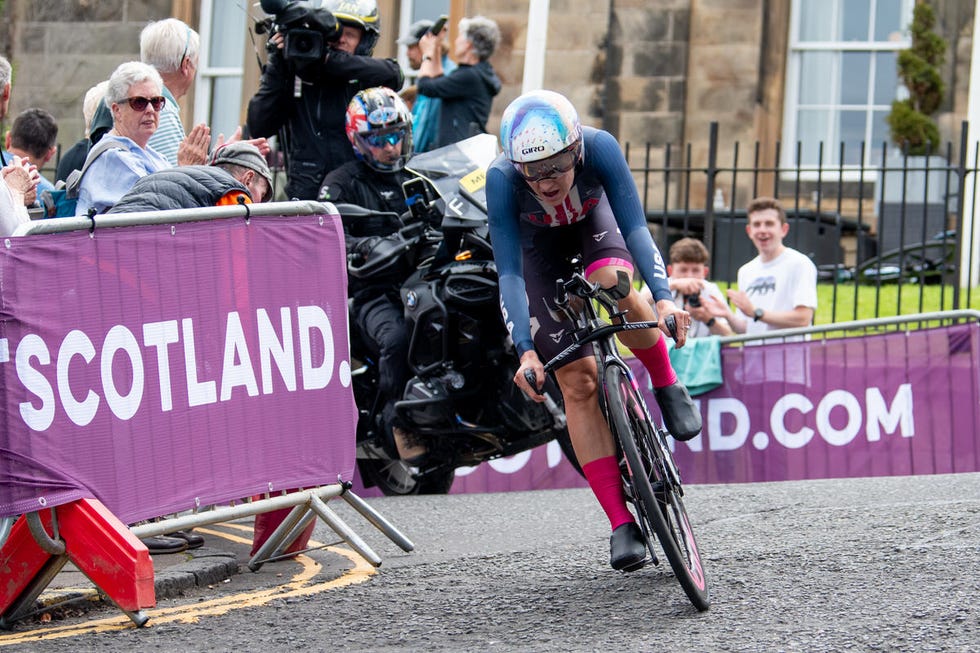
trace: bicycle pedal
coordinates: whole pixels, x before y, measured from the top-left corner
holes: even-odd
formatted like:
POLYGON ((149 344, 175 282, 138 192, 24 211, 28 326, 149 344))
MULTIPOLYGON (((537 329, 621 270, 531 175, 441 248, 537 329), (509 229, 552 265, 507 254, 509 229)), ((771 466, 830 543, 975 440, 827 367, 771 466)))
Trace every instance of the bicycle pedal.
POLYGON ((623 573, 637 571, 643 568, 646 564, 648 559, 644 557, 644 559, 637 563, 622 568, 620 571, 625 572, 623 573))

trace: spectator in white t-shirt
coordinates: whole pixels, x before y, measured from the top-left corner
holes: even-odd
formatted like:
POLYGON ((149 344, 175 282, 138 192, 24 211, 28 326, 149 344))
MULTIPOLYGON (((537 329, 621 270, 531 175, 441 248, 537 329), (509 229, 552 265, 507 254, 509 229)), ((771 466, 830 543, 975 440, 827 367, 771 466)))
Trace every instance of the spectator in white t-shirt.
POLYGON ((712 316, 726 319, 737 334, 756 334, 772 330, 808 326, 812 324, 817 303, 816 281, 817 275, 815 264, 805 255, 782 244, 790 228, 785 213, 778 200, 768 197, 760 197, 751 201, 747 209, 748 222, 746 228, 748 236, 758 251, 758 255, 739 269, 737 277, 739 290, 727 290, 728 298, 737 309, 733 314, 727 307, 712 305, 712 316))

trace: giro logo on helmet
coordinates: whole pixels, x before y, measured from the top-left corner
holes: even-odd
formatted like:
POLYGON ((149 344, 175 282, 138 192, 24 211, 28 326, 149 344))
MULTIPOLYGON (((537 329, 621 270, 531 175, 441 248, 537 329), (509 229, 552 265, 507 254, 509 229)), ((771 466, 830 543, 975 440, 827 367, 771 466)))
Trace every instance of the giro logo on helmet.
POLYGON ((541 145, 537 146, 525 148, 521 150, 521 155, 525 155, 537 152, 541 152, 545 151, 545 147, 541 145))

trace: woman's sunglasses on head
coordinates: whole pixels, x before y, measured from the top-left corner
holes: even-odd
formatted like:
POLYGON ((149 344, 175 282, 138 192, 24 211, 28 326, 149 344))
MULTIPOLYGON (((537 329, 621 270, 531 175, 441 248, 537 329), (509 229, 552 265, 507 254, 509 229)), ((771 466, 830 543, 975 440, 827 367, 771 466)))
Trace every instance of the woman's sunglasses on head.
POLYGON ((148 105, 152 105, 154 111, 160 112, 166 103, 166 98, 162 96, 158 96, 150 98, 138 96, 126 98, 126 100, 130 107, 135 111, 141 112, 145 110, 148 105))

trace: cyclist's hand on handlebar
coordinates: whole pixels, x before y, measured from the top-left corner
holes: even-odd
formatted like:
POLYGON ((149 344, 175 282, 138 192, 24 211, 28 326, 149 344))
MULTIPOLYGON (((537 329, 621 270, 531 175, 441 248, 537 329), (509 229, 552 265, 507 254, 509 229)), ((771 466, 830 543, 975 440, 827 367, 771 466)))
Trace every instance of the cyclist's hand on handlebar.
POLYGON ((661 300, 657 302, 657 310, 659 318, 659 325, 662 331, 667 335, 674 338, 677 348, 683 347, 686 342, 688 332, 691 322, 691 317, 688 312, 680 308, 671 300, 661 300), (672 318, 676 325, 676 332, 673 334, 668 326, 672 318))
POLYGON ((544 402, 544 396, 538 391, 543 385, 545 377, 544 368, 535 351, 526 351, 521 358, 521 365, 514 377, 514 382, 532 399, 537 402, 544 402))

